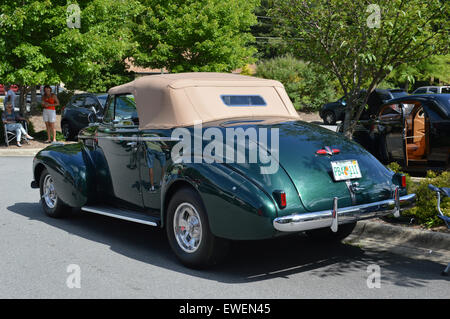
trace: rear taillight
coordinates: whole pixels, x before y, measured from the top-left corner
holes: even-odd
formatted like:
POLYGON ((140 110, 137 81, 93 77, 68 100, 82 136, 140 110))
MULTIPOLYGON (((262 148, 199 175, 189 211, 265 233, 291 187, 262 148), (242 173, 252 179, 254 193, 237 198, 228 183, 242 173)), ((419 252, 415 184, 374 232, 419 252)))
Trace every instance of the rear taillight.
POLYGON ((399 173, 395 173, 392 180, 394 184, 403 188, 406 188, 407 184, 406 179, 406 175, 401 174, 399 173))
POLYGON ((280 190, 277 190, 273 192, 273 195, 280 209, 284 209, 287 205, 286 194, 285 192, 280 190))

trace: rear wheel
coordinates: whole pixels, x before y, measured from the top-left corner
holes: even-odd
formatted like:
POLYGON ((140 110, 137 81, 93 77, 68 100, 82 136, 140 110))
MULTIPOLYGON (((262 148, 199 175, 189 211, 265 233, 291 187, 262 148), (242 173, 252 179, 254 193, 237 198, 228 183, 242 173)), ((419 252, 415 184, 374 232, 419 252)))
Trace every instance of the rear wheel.
POLYGON ((58 195, 57 195, 53 179, 46 169, 42 173, 40 179, 40 186, 41 204, 45 213, 49 216, 55 218, 60 218, 66 216, 71 210, 71 208, 62 202, 58 195))
POLYGON ((168 206, 167 217, 166 230, 170 245, 178 259, 185 265, 192 268, 204 268, 219 262, 227 253, 229 246, 229 241, 216 237, 211 233, 207 214, 200 197, 195 191, 189 188, 182 188, 174 194, 168 206))
POLYGON ((351 234, 354 229, 356 225, 356 222, 352 223, 344 224, 339 225, 337 232, 334 232, 329 228, 313 229, 315 230, 305 231, 308 237, 314 240, 321 241, 325 241, 340 242, 351 234))
POLYGON ((334 112, 330 111, 326 111, 323 116, 323 120, 326 125, 332 125, 336 124, 336 116, 334 112))

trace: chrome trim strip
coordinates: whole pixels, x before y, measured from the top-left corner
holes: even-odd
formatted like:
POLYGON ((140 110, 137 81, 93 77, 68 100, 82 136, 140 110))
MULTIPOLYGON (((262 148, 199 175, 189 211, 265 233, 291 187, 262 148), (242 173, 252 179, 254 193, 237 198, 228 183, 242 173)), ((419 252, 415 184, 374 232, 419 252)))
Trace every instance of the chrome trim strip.
POLYGON ((179 138, 165 137, 135 137, 115 136, 93 136, 79 135, 78 138, 83 139, 95 139, 93 138, 101 139, 105 139, 121 141, 133 141, 137 142, 146 141, 173 141, 177 142, 183 140, 179 138))
POLYGON ((107 216, 115 218, 129 221, 148 225, 153 226, 158 226, 157 223, 150 221, 122 215, 113 213, 112 211, 106 211, 106 209, 102 209, 94 207, 85 206, 81 208, 83 209, 82 210, 89 212, 107 216))
MULTIPOLYGON (((416 194, 409 194, 399 198, 398 202, 394 199, 390 199, 382 201, 359 205, 341 208, 338 209, 338 223, 343 224, 365 219, 369 219, 394 213, 399 202, 400 206, 402 210, 413 206, 416 200, 416 194)), ((333 209, 328 210, 301 214, 296 214, 275 218, 273 222, 273 225, 276 230, 283 232, 296 232, 310 230, 314 229, 331 227, 333 219, 333 209)))

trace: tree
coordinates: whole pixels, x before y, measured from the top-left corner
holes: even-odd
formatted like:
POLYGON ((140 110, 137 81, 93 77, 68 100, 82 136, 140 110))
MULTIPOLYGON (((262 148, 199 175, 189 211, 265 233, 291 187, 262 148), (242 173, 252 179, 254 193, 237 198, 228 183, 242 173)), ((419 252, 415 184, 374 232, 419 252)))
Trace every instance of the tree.
POLYGON ((273 0, 262 0, 260 5, 255 9, 255 13, 258 22, 251 27, 251 32, 255 39, 254 44, 258 52, 257 51, 256 58, 264 60, 273 58, 280 56, 289 52, 289 45, 279 35, 272 19, 268 14, 269 10, 273 7, 273 0))
POLYGON ((445 55, 434 55, 417 63, 403 64, 393 70, 386 79, 387 81, 395 84, 395 86, 402 86, 407 90, 409 90, 411 85, 418 81, 425 82, 430 85, 437 83, 450 84, 450 54, 445 55))
POLYGON ((304 110, 308 111, 320 109, 323 104, 336 98, 334 87, 329 75, 317 66, 297 59, 288 53, 288 55, 260 61, 257 66, 256 76, 277 80, 284 84, 287 93, 293 103, 294 107, 298 110, 304 110))
POLYGON ((253 11, 260 0, 231 0, 227 1, 219 0, 140 0, 141 4, 145 6, 145 11, 137 18, 135 26, 135 39, 138 44, 137 51, 133 56, 133 63, 139 66, 155 68, 165 68, 171 72, 202 71, 210 71, 223 72, 230 71, 253 61, 252 56, 257 50, 246 45, 254 39, 249 32, 250 26, 256 24, 256 18, 253 11))
POLYGON ((296 56, 323 66, 335 75, 345 95, 347 103, 344 124, 344 134, 350 138, 367 102, 369 94, 389 75, 392 70, 405 63, 415 63, 437 54, 445 54, 449 52, 449 2, 442 0, 378 0, 374 6, 370 1, 338 0, 275 0, 275 5, 271 13, 286 38, 302 38, 294 43, 296 56), (367 93, 361 99, 360 90, 367 87, 367 93))
POLYGON ((25 114, 25 106, 24 99, 31 87, 40 84, 58 84, 63 81, 69 89, 106 89, 106 84, 110 85, 122 83, 125 66, 124 61, 133 47, 131 39, 132 32, 129 28, 130 21, 143 9, 138 2, 133 0, 101 0, 79 1, 80 25, 74 28, 69 27, 68 16, 72 13, 68 8, 71 3, 64 0, 25 1, 5 0, 0 7, 0 82, 20 85, 21 91, 20 100, 21 112, 25 114))

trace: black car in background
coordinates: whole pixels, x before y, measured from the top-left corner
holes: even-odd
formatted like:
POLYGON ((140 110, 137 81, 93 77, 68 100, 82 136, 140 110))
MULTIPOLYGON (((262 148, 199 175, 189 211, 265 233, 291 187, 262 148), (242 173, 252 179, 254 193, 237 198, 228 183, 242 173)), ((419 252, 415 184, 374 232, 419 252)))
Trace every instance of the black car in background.
POLYGON ((430 169, 438 171, 450 169, 450 94, 427 94, 423 95, 411 95, 394 99, 382 105, 375 117, 360 121, 353 135, 354 140, 363 146, 383 163, 398 162, 406 171, 423 173, 430 169))
MULTIPOLYGON (((367 103, 369 107, 362 115, 362 118, 369 118, 371 114, 376 114, 380 106, 385 103, 389 100, 400 97, 409 95, 406 91, 402 89, 375 89, 370 95, 367 103)), ((323 106, 319 113, 320 116, 323 120, 325 125, 334 125, 338 121, 343 121, 345 116, 345 108, 346 104, 345 100, 345 96, 344 96, 334 102, 328 103, 323 106)), ((361 90, 360 95, 364 94, 367 90, 361 90)))
POLYGON ((67 104, 62 110, 61 115, 61 126, 62 132, 67 141, 75 138, 80 130, 88 126, 91 121, 97 117, 103 114, 105 102, 106 102, 107 94, 82 93, 82 94, 74 94, 67 104))

